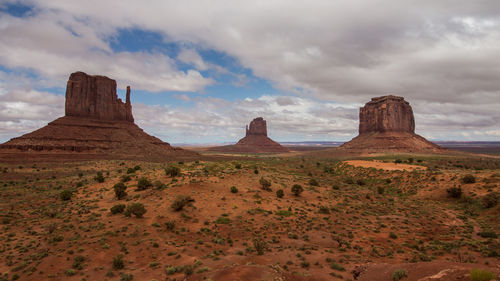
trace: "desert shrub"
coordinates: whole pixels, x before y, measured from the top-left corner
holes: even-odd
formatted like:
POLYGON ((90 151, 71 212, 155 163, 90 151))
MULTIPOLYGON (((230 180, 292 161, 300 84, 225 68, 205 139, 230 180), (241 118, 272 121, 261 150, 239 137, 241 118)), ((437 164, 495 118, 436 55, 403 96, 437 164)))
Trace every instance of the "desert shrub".
POLYGON ((253 241, 253 245, 255 249, 256 250, 258 255, 263 255, 265 250, 267 249, 267 243, 263 240, 259 238, 254 238, 253 241))
POLYGON ((216 221, 215 219, 215 223, 218 224, 230 224, 231 222, 231 220, 227 217, 219 217, 216 221))
POLYGON ((392 279, 394 281, 398 281, 402 279, 407 277, 407 273, 405 269, 398 269, 393 272, 392 279))
POLYGON ((157 189, 163 189, 167 188, 167 185, 166 185, 160 181, 158 180, 156 180, 153 184, 154 188, 157 189))
POLYGON ((413 163, 414 161, 414 159, 410 157, 409 159, 408 157, 408 163, 413 163))
POLYGON ((377 189, 377 193, 379 194, 383 194, 385 192, 385 188, 382 186, 378 186, 377 189))
POLYGON ((470 174, 465 175, 462 179, 462 182, 465 184, 469 184, 477 182, 476 181, 476 180, 474 176, 470 174))
POLYGON ((484 231, 482 232, 476 233, 480 236, 484 238, 497 238, 498 236, 495 232, 489 231, 484 231))
POLYGON ((254 169, 254 174, 259 174, 259 173, 258 169, 254 169))
POLYGON ((134 278, 133 274, 120 273, 120 281, 132 281, 134 278))
POLYGON ((127 182, 131 180, 131 177, 128 175, 122 175, 121 178, 121 182, 127 182))
POLYGON ((104 176, 103 176, 102 172, 97 172, 97 174, 94 178, 94 180, 95 180, 100 183, 104 182, 105 180, 104 176))
POLYGON ((397 239, 397 235, 393 232, 390 232, 389 235, 390 238, 393 239, 397 239))
POLYGON ((271 182, 263 177, 261 177, 259 181, 260 184, 262 189, 267 191, 271 191, 270 185, 271 187, 271 182))
POLYGON ((386 178, 388 179, 385 179, 385 183, 388 184, 392 183, 392 180, 390 178, 386 178))
POLYGON ((179 175, 180 175, 180 168, 176 166, 170 165, 165 170, 166 175, 171 177, 175 177, 179 175))
POLYGON ((232 186, 230 189, 231 193, 237 193, 238 191, 237 187, 236 186, 232 186))
POLYGON ((472 269, 470 273, 470 280, 473 281, 489 281, 495 278, 496 278, 495 274, 489 271, 478 269, 472 269))
POLYGON ((138 190, 144 190, 148 188, 153 186, 152 182, 147 178, 143 177, 142 177, 138 180, 137 189, 138 190))
POLYGON ((481 200, 481 202, 484 208, 491 208, 496 206, 498 202, 498 197, 499 197, 497 193, 491 192, 484 196, 481 200))
POLYGON ((400 159, 395 159, 394 163, 398 164, 396 163, 400 163, 404 162, 400 159))
POLYGON ((332 185, 332 189, 335 190, 339 190, 340 188, 341 187, 337 184, 333 184, 335 185, 332 185))
POLYGON ((113 269, 118 270, 123 269, 125 267, 123 259, 123 255, 119 255, 113 258, 113 269))
POLYGON ((330 208, 326 206, 320 206, 319 209, 318 213, 319 212, 321 214, 330 214, 330 208))
POLYGON ((123 182, 122 182, 115 184, 113 187, 115 194, 116 198, 120 200, 127 196, 126 188, 127 188, 123 182))
POLYGON ((354 180, 351 178, 347 178, 343 181, 347 184, 354 184, 354 180))
POLYGON ((319 186, 319 184, 317 180, 315 179, 310 179, 309 181, 309 185, 314 186, 319 186))
POLYGON ((136 170, 133 168, 128 168, 126 173, 129 174, 135 173, 136 170))
POLYGON ((74 193, 70 190, 63 190, 60 194, 60 196, 61 200, 66 201, 70 200, 73 194, 74 193))
POLYGON ((175 221, 168 221, 164 223, 166 224, 165 225, 166 229, 172 231, 175 227, 175 221))
POLYGON ((331 262, 330 264, 330 268, 336 270, 341 271, 345 271, 345 268, 341 265, 334 262, 331 262))
POLYGON ((235 166, 236 169, 241 169, 242 167, 240 163, 236 163, 235 166))
POLYGON ((298 196, 303 192, 303 188, 302 186, 298 184, 294 184, 291 189, 291 191, 294 195, 298 196))
POLYGON ((281 189, 280 189, 276 191, 276 195, 279 199, 280 198, 284 197, 284 191, 281 189))
POLYGON ((85 261, 85 257, 84 257, 80 255, 76 256, 75 255, 74 261, 72 267, 73 269, 77 269, 79 270, 83 269, 83 265, 81 264, 85 261))
POLYGON ((124 204, 117 204, 110 208, 110 212, 113 214, 123 213, 126 207, 124 204))
POLYGON ((363 179, 359 179, 355 182, 359 185, 362 186, 366 185, 366 183, 363 179))
POLYGON ((460 198, 462 195, 462 191, 461 187, 451 187, 447 189, 448 196, 454 198, 460 198))
POLYGON ((131 205, 127 206, 127 207, 124 214, 125 214, 125 216, 129 217, 132 215, 134 215, 139 218, 142 218, 143 216, 147 211, 142 203, 132 203, 131 205))
POLYGON ((133 169, 136 171, 141 170, 141 167, 138 165, 136 165, 133 169))
POLYGON ((72 276, 76 274, 76 271, 73 269, 69 269, 65 271, 65 275, 70 276, 72 276))
POLYGON ((190 202, 195 201, 189 196, 183 195, 179 195, 179 197, 178 195, 172 204, 171 203, 171 208, 175 211, 179 211, 183 209, 183 207, 187 205, 190 202))

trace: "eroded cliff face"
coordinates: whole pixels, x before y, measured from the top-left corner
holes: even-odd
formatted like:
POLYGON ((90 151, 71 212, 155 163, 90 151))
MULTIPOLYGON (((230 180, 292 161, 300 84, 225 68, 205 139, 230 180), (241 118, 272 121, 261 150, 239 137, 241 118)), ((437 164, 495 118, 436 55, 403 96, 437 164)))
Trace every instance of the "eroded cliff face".
POLYGON ((360 121, 359 126, 359 135, 374 132, 402 132, 415 133, 415 122, 412 109, 408 102, 405 101, 403 97, 388 95, 390 96, 385 96, 373 98, 364 107, 360 108, 359 117, 360 121))
POLYGON ((389 95, 385 96, 372 98, 370 102, 366 103, 364 107, 360 108, 359 117, 360 121, 359 126, 359 135, 341 146, 340 149, 354 151, 371 153, 390 152, 441 152, 443 149, 437 145, 416 134, 415 133, 415 122, 412 109, 409 103, 405 101, 403 97, 389 95))
POLYGON ((130 87, 127 87, 126 102, 122 102, 116 95, 116 81, 104 76, 91 76, 79 71, 70 75, 66 92, 65 116, 52 121, 46 126, 0 145, 0 160, 25 159, 63 159, 67 160, 92 159, 127 159, 162 160, 174 157, 196 157, 196 153, 172 147, 167 143, 146 133, 133 122, 132 110, 130 100, 130 87))
POLYGON ((71 74, 67 83, 66 95, 65 112, 65 116, 83 117, 101 120, 114 121, 128 121, 133 122, 132 109, 130 101, 130 86, 127 87, 126 103, 117 97, 116 90, 116 81, 104 76, 92 76, 82 72, 76 72, 71 74))
POLYGON ((249 125, 246 126, 246 133, 245 137, 241 139, 234 145, 215 147, 208 150, 212 151, 224 152, 261 153, 276 153, 289 152, 289 149, 285 147, 274 141, 267 136, 267 122, 261 116, 252 120, 249 125))
POLYGON ((250 125, 246 127, 246 136, 253 135, 260 135, 267 136, 267 124, 265 120, 261 117, 260 117, 253 119, 250 123, 250 125))

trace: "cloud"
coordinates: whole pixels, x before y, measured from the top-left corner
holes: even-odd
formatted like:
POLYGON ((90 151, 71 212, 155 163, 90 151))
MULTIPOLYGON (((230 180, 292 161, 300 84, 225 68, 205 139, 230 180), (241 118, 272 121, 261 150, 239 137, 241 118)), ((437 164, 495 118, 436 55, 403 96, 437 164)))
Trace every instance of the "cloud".
POLYGON ((109 27, 104 23, 90 24, 69 14, 51 10, 44 10, 34 15, 22 18, 13 17, 3 13, 0 18, 0 37, 9 39, 0 41, 0 64, 6 67, 14 69, 30 69, 46 80, 44 86, 57 87, 64 85, 69 73, 79 70, 93 74, 99 74, 112 77, 117 80, 119 85, 130 85, 135 89, 141 89, 151 91, 197 91, 213 83, 212 79, 203 77, 197 70, 191 69, 184 71, 177 70, 175 60, 161 53, 155 52, 113 52, 105 38, 111 37, 116 30, 109 27))

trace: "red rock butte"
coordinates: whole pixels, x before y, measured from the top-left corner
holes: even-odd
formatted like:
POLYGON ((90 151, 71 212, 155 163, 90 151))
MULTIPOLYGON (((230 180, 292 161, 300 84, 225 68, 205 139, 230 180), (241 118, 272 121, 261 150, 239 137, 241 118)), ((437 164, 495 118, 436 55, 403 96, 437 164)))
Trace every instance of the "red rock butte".
POLYGON ((256 153, 276 153, 289 152, 289 149, 280 145, 280 144, 274 141, 267 136, 267 122, 261 116, 252 120, 249 125, 246 126, 246 133, 245 137, 241 139, 234 145, 215 147, 210 148, 209 151, 227 152, 256 153))
POLYGON ((173 147, 157 138, 147 134, 134 123, 130 98, 130 87, 127 87, 125 104, 116 94, 116 81, 104 76, 92 76, 82 72, 76 72, 71 74, 67 83, 65 109, 65 116, 52 121, 46 126, 0 145, 0 159, 7 160, 49 160, 120 159, 166 160, 174 156, 192 156, 197 154, 193 152, 173 147))
POLYGON ((412 108, 408 102, 401 97, 389 95, 385 96, 372 98, 370 102, 366 103, 364 107, 360 108, 359 117, 359 135, 339 148, 353 151, 374 152, 438 152, 444 149, 416 134, 415 133, 415 122, 412 108))

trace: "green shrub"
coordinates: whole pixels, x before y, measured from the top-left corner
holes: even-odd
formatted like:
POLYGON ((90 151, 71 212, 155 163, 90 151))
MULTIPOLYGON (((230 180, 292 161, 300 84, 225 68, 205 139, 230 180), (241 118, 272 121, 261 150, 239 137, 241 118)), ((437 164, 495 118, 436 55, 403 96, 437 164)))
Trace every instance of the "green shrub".
POLYGON ((119 200, 125 198, 127 195, 126 188, 127 188, 123 182, 116 183, 113 187, 115 194, 116 198, 119 200))
POLYGON ((142 203, 132 203, 131 205, 127 206, 127 207, 124 214, 125 214, 125 216, 129 217, 132 215, 134 215, 139 218, 142 218, 143 216, 147 211, 142 203))
POLYGON ((141 191, 153 186, 152 182, 147 178, 143 177, 142 177, 138 180, 137 189, 137 190, 141 191))
POLYGON ((237 193, 238 191, 237 187, 235 186, 233 186, 230 188, 232 194, 233 193, 237 193))
POLYGON ((158 180, 156 180, 153 184, 153 185, 155 189, 159 189, 159 190, 167 188, 167 185, 166 185, 160 181, 158 180))
POLYGON ((175 227, 175 221, 168 221, 164 223, 166 224, 165 225, 166 229, 172 231, 175 227))
POLYGON ((279 198, 283 198, 284 196, 284 191, 281 189, 280 189, 276 191, 276 196, 279 198))
POLYGON ((76 274, 76 271, 73 269, 69 269, 65 271, 65 275, 70 276, 72 276, 76 274))
POLYGON ((470 174, 465 175, 462 179, 462 182, 465 184, 469 184, 477 182, 476 181, 476 180, 474 176, 470 174))
POLYGON ((407 273, 405 269, 398 269, 393 272, 392 279, 394 281, 398 281, 402 279, 407 277, 407 273))
POLYGON ((175 177, 180 175, 180 168, 176 166, 170 165, 165 170, 166 175, 171 177, 175 177))
POLYGON ((396 163, 400 163, 404 162, 400 159, 395 159, 394 163, 398 164, 396 163))
POLYGON ((225 217, 220 217, 214 222, 217 224, 230 224, 231 222, 231 220, 229 218, 225 217))
POLYGON ((105 180, 104 176, 103 176, 102 172, 97 172, 97 174, 94 178, 94 180, 95 180, 100 183, 104 182, 105 180))
POLYGON ((498 236, 495 232, 489 231, 484 231, 482 232, 476 233, 480 236, 484 238, 498 238, 498 236))
POLYGON ((295 196, 299 196, 303 191, 303 187, 302 186, 298 184, 294 184, 291 189, 291 191, 295 196))
POLYGON ((190 197, 191 196, 182 195, 178 195, 174 201, 171 205, 171 207, 174 211, 178 211, 182 210, 184 206, 186 206, 189 202, 193 202, 195 200, 190 197))
POLYGON ((481 202, 484 208, 490 208, 495 207, 498 203, 498 199, 499 197, 497 193, 493 192, 487 194, 482 198, 481 202))
POLYGON ((122 175, 121 178, 121 182, 127 182, 131 180, 131 177, 128 175, 122 175))
POLYGON ((254 240, 253 238, 253 243, 254 247, 257 252, 258 255, 263 255, 265 251, 267 248, 267 243, 263 240, 259 238, 255 238, 254 240))
POLYGON ((258 169, 254 169, 254 174, 259 174, 259 173, 258 169))
POLYGON ((119 255, 113 258, 113 269, 118 270, 123 269, 125 267, 123 259, 123 255, 119 255))
POLYGON ((318 213, 319 212, 321 214, 330 214, 330 208, 326 206, 320 206, 319 209, 318 213))
POLYGON ((461 187, 451 187, 447 189, 448 196, 454 198, 460 198, 462 195, 462 191, 461 187))
POLYGON ((359 185, 362 186, 366 185, 366 183, 363 179, 359 179, 355 182, 359 185))
POLYGON ((75 255, 74 261, 72 267, 73 269, 77 269, 79 270, 83 269, 83 265, 81 264, 85 261, 85 257, 81 256, 82 255, 77 255, 76 257, 75 255))
POLYGON ((472 269, 470 273, 470 280, 473 281, 489 281, 496 278, 495 274, 489 271, 478 269, 472 269))
POLYGON ((124 204, 117 204, 110 208, 110 212, 113 214, 123 213, 126 207, 124 204))
POLYGON ((385 192, 385 188, 382 186, 378 186, 377 189, 377 193, 379 194, 383 194, 385 192))
POLYGON ((267 191, 271 191, 270 185, 271 187, 271 182, 263 177, 261 177, 259 181, 260 184, 262 189, 267 191))
POLYGON ((314 186, 319 186, 319 184, 317 180, 315 179, 310 179, 309 181, 309 185, 314 186))
POLYGON ((397 239, 398 237, 394 232, 390 232, 389 235, 390 238, 393 239, 397 239))
POLYGON ((73 195, 73 192, 70 190, 63 190, 60 194, 60 196, 61 200, 66 201, 70 200, 73 195))
POLYGON ((127 174, 130 174, 135 173, 136 170, 133 168, 128 168, 127 170, 127 174))
POLYGON ((330 264, 330 268, 336 270, 341 271, 345 271, 345 268, 341 265, 338 264, 334 262, 331 262, 330 264))

